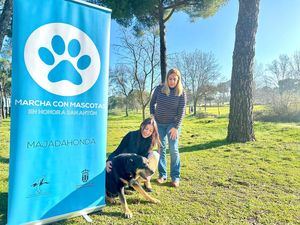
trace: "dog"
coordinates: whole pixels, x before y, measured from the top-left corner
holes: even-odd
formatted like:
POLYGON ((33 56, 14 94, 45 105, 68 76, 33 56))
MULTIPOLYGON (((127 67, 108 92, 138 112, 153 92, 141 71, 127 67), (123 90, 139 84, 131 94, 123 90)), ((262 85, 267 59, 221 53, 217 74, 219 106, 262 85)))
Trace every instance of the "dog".
POLYGON ((160 201, 150 196, 141 186, 137 179, 147 180, 147 177, 152 175, 154 173, 149 167, 148 160, 144 157, 138 155, 136 154, 124 153, 116 156, 112 159, 112 168, 110 172, 106 172, 106 199, 109 203, 114 204, 115 202, 114 198, 118 196, 122 205, 125 214, 125 218, 131 218, 133 215, 128 206, 125 196, 124 191, 124 187, 127 185, 132 187, 144 197, 144 198, 153 203, 160 203, 160 201))

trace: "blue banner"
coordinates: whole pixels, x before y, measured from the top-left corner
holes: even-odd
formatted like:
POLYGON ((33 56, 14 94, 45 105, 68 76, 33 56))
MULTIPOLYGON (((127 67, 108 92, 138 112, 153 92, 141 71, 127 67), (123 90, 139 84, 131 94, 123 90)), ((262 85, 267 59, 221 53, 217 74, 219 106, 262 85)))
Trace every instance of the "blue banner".
POLYGON ((109 52, 110 26, 111 11, 107 9, 86 3, 82 1, 68 0, 52 0, 48 1, 34 0, 14 0, 13 27, 13 47, 12 108, 10 155, 8 211, 8 225, 33 224, 37 222, 46 223, 94 211, 105 205, 105 169, 106 149, 109 52))

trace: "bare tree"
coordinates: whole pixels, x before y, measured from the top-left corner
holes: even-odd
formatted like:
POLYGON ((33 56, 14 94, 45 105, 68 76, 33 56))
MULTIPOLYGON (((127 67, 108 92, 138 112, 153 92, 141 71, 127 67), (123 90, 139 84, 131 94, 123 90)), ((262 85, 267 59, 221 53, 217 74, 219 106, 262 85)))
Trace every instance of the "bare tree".
POLYGON ((217 91, 216 86, 213 85, 209 83, 207 84, 202 87, 201 96, 203 100, 204 104, 204 110, 206 113, 207 106, 207 102, 210 102, 210 106, 211 105, 211 101, 215 99, 215 97, 214 97, 217 91))
POLYGON ((266 70, 263 64, 256 61, 255 60, 253 71, 253 76, 254 80, 253 81, 253 88, 254 90, 258 88, 262 88, 266 84, 265 79, 266 81, 266 70))
POLYGON ((269 83, 273 86, 278 87, 278 82, 281 80, 288 79, 286 78, 291 78, 291 62, 288 56, 283 54, 281 55, 280 55, 278 60, 276 59, 272 61, 272 63, 267 66, 267 70, 269 73, 268 77, 269 83))
POLYGON ((111 85, 115 91, 115 93, 120 94, 124 96, 125 102, 125 113, 126 117, 128 116, 129 100, 130 94, 134 91, 135 81, 136 80, 132 79, 132 72, 128 66, 124 65, 120 64, 122 65, 116 65, 111 71, 110 79, 111 85))
POLYGON ((1 102, 0 100, 1 106, 1 117, 3 118, 7 118, 10 114, 10 109, 8 105, 8 102, 11 95, 11 67, 10 62, 4 59, 0 59, 0 94, 1 102))
POLYGON ((268 90, 271 90, 270 80, 267 76, 266 74, 266 70, 263 64, 256 61, 255 60, 253 71, 253 79, 254 77, 253 84, 253 95, 254 103, 257 104, 266 104, 271 101, 270 100, 270 99, 273 94, 273 90, 272 92, 268 92, 268 90))
MULTIPOLYGON (((294 64, 288 55, 283 54, 277 59, 273 60, 271 64, 268 65, 268 79, 271 87, 274 88, 274 94, 271 103, 274 112, 278 114, 288 111, 290 104, 294 101, 295 97, 295 90, 287 88, 294 83, 293 76, 293 66, 296 70, 297 63, 294 64)), ((297 55, 296 58, 297 60, 297 55)))
POLYGON ((135 83, 135 88, 138 94, 138 101, 142 109, 143 120, 145 117, 145 112, 146 108, 150 101, 152 93, 159 77, 157 71, 159 64, 158 38, 155 32, 153 31, 146 32, 143 36, 138 37, 134 36, 123 30, 121 40, 121 44, 116 46, 118 54, 121 56, 122 60, 123 61, 118 63, 124 63, 130 67, 132 72, 132 78, 135 83))
POLYGON ((292 77, 295 79, 300 79, 300 51, 296 51, 293 55, 292 57, 291 68, 292 77))
POLYGON ((217 86, 218 103, 221 103, 223 106, 225 102, 229 102, 230 94, 230 80, 225 82, 220 82, 217 86))
POLYGON ((211 87, 210 84, 214 82, 220 75, 219 70, 219 66, 213 54, 211 53, 204 53, 199 50, 195 50, 195 51, 191 53, 183 52, 174 57, 178 66, 181 71, 183 79, 184 86, 189 90, 192 97, 193 107, 193 112, 195 116, 197 112, 197 105, 201 97, 206 98, 208 90, 207 87, 211 87))

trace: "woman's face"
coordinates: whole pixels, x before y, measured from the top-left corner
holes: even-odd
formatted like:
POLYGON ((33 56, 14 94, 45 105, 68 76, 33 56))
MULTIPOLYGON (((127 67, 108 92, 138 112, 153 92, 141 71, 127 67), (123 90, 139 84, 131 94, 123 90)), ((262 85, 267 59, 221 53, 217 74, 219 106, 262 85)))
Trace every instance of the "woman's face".
POLYGON ((153 133, 153 129, 154 131, 153 125, 149 124, 147 124, 142 131, 142 134, 143 138, 147 138, 151 136, 153 133))
POLYGON ((169 75, 168 78, 168 86, 171 88, 175 88, 177 86, 178 82, 178 76, 174 73, 173 73, 169 75))

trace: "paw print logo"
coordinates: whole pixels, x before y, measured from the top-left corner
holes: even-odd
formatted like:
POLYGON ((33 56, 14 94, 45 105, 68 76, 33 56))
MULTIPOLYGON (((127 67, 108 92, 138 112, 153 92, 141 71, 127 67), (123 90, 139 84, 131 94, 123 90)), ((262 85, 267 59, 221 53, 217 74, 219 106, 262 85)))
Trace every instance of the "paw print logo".
POLYGON ((51 93, 63 96, 74 96, 85 92, 93 86, 97 80, 100 72, 100 57, 97 49, 95 45, 88 35, 79 29, 68 24, 60 23, 51 23, 40 27, 34 31, 27 40, 24 53, 24 59, 26 67, 30 75, 39 86, 51 93))
MULTIPOLYGON (((78 59, 75 68, 69 60, 65 59, 60 62, 49 72, 48 77, 49 81, 54 82, 58 82, 62 80, 67 80, 76 85, 80 85, 82 83, 82 79, 80 74, 77 70, 85 70, 90 65, 91 61, 91 56, 85 55, 78 57, 80 52, 81 47, 79 41, 73 38, 68 45, 68 52, 70 56, 78 59), (66 74, 65 71, 69 71, 66 74)), ((42 61, 47 65, 51 66, 55 64, 55 57, 49 49, 42 46, 39 50, 39 55, 42 61)), ((57 35, 53 37, 51 42, 53 51, 58 55, 64 54, 65 50, 65 45, 64 41, 61 36, 57 35)))

